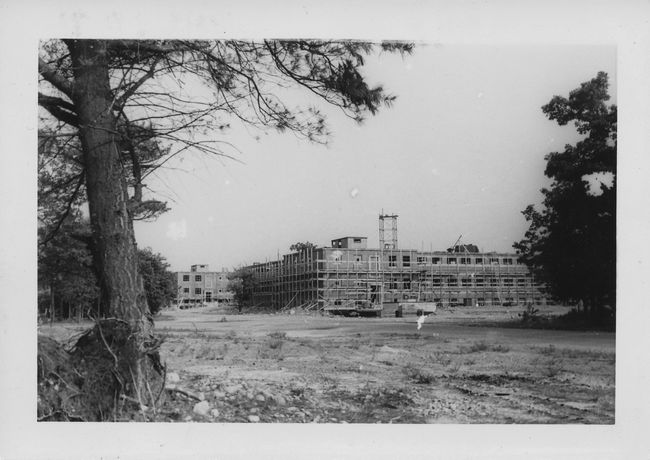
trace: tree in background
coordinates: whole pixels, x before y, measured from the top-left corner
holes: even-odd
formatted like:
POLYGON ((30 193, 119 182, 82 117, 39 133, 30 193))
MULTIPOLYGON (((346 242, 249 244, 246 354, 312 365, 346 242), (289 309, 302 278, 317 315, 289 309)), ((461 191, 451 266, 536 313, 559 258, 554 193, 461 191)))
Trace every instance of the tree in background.
POLYGON ((588 313, 595 318, 605 315, 604 304, 615 308, 616 270, 616 183, 617 109, 615 105, 606 105, 609 98, 607 73, 599 72, 596 77, 570 92, 569 97, 554 96, 542 109, 549 119, 563 125, 573 122, 582 139, 574 145, 566 145, 564 152, 554 152, 547 155, 546 175, 553 180, 550 188, 541 190, 544 197, 542 210, 536 210, 531 204, 522 212, 530 224, 524 239, 513 245, 523 260, 547 285, 551 294, 559 300, 574 303, 583 302, 588 313))
MULTIPOLYGON (((56 232, 45 226, 39 227, 39 244, 38 258, 39 304, 39 314, 45 314, 49 319, 60 318, 98 318, 101 314, 98 308, 99 290, 96 276, 92 263, 92 255, 89 246, 92 242, 89 223, 83 219, 78 210, 73 210, 56 232)), ((139 269, 143 279, 145 292, 152 314, 156 314, 163 308, 167 307, 176 296, 176 281, 173 273, 168 270, 169 265, 161 254, 155 253, 149 248, 138 250, 139 269)))
POLYGON ((249 271, 244 269, 239 269, 230 273, 228 279, 229 279, 228 288, 229 291, 233 292, 233 300, 237 305, 240 312, 241 312, 243 307, 250 306, 252 300, 251 295, 255 282, 254 274, 249 271))
POLYGON ((80 236, 89 235, 89 229, 87 225, 83 225, 78 214, 73 212, 62 223, 56 233, 51 233, 51 229, 42 226, 38 229, 39 241, 49 238, 46 244, 39 245, 38 258, 39 314, 44 315, 51 320, 57 317, 64 318, 98 316, 97 303, 99 292, 92 264, 92 257, 87 245, 80 236))
POLYGON ((318 248, 316 247, 318 246, 313 243, 306 241, 308 242, 298 242, 291 245, 290 247, 290 251, 303 252, 311 250, 318 248))
POLYGON ((169 306, 176 297, 176 279, 173 273, 168 270, 169 265, 161 254, 155 253, 149 248, 138 250, 138 255, 139 269, 144 281, 144 287, 150 311, 154 315, 164 308, 169 306))

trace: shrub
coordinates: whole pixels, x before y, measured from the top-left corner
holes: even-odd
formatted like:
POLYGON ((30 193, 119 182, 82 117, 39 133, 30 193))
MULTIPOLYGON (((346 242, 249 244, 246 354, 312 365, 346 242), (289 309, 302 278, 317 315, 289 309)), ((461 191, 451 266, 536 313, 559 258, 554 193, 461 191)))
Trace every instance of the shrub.
POLYGON ((495 344, 490 347, 490 350, 495 352, 506 353, 510 351, 510 349, 507 345, 499 344, 495 344))
POLYGON ((429 384, 434 382, 435 378, 433 374, 414 365, 410 363, 404 367, 404 372, 407 377, 412 380, 416 383, 421 384, 429 384))
POLYGON ((535 308, 533 304, 528 304, 522 313, 519 314, 523 323, 536 323, 539 319, 539 309, 535 308))
POLYGON ((276 339, 286 339, 287 335, 286 332, 282 331, 275 331, 268 334, 268 337, 276 339))

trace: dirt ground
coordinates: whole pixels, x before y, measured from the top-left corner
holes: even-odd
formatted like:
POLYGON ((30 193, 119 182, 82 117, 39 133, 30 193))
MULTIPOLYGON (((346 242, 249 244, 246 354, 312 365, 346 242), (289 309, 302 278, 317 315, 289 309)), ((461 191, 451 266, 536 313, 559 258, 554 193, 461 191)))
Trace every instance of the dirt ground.
MULTIPOLYGON (((156 329, 166 337, 160 353, 168 368, 168 381, 183 391, 171 391, 164 406, 154 415, 157 421, 200 422, 323 423, 533 423, 614 424, 615 385, 615 333, 523 329, 494 326, 496 320, 516 320, 521 310, 515 307, 490 309, 468 307, 436 312, 417 330, 416 317, 394 318, 345 318, 293 312, 278 314, 237 314, 233 308, 209 307, 204 309, 168 311, 156 318, 156 329)), ((40 333, 65 341, 89 324, 62 323, 39 326, 40 333)), ((551 315, 566 312, 565 307, 543 307, 540 314, 551 315)))

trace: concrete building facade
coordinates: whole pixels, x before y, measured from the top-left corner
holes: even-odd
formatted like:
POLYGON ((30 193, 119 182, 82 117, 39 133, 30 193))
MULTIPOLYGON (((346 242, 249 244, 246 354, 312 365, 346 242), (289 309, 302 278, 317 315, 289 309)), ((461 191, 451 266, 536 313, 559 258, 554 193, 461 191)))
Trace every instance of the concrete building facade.
POLYGON ((445 251, 422 251, 403 249, 367 249, 367 237, 346 237, 333 240, 330 247, 316 248, 284 255, 279 260, 252 265, 244 268, 253 275, 251 298, 254 305, 265 305, 277 308, 305 306, 320 308, 348 301, 365 300, 386 304, 412 299, 436 303, 440 306, 471 306, 543 304, 547 302, 544 286, 536 281, 528 269, 514 253, 479 252, 477 246, 464 244, 445 251))
POLYGON ((181 306, 187 306, 196 304, 230 302, 233 300, 233 293, 228 290, 228 271, 217 272, 209 270, 209 266, 205 264, 191 265, 190 271, 177 272, 177 303, 181 306))

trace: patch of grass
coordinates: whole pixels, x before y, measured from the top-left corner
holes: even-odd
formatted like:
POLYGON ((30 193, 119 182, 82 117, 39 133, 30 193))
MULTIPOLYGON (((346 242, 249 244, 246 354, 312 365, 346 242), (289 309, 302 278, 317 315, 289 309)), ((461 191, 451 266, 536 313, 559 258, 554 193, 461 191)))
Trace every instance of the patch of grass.
POLYGON ((450 375, 454 375, 458 373, 462 365, 463 364, 459 361, 453 361, 447 366, 446 370, 450 375))
POLYGON ((257 352, 258 359, 267 359, 279 361, 283 361, 284 357, 282 350, 284 344, 284 340, 278 339, 269 338, 268 340, 260 345, 257 352))
POLYGON ((543 347, 533 347, 536 348, 539 352, 539 353, 545 356, 550 356, 555 355, 556 351, 557 351, 556 347, 552 344, 547 345, 549 346, 543 347))
POLYGON ((275 331, 267 334, 268 339, 266 343, 269 348, 273 350, 280 350, 283 346, 287 336, 286 332, 280 331, 275 331))
POLYGON ((218 359, 224 359, 228 352, 229 347, 227 343, 222 343, 217 350, 218 352, 219 358, 215 358, 218 359))
POLYGON ((479 341, 467 346, 460 346, 459 349, 460 353, 474 353, 486 351, 488 350, 488 344, 484 341, 479 341))
POLYGON ((607 361, 611 364, 615 363, 615 353, 610 351, 590 350, 562 349, 562 357, 572 358, 576 358, 594 360, 602 360, 607 361))
POLYGON ((239 343, 240 339, 238 336, 237 332, 234 330, 230 330, 224 334, 223 338, 227 340, 229 340, 236 344, 239 343))
POLYGON ((410 363, 403 367, 403 370, 406 377, 418 384, 432 384, 435 380, 435 376, 434 374, 419 367, 411 363, 410 363))
POLYGON ((615 364, 615 352, 596 350, 585 350, 565 348, 557 348, 552 343, 544 347, 532 347, 532 349, 545 356, 555 356, 570 359, 599 360, 606 361, 610 364, 615 364))
POLYGON ((475 353, 489 351, 503 353, 509 352, 511 350, 508 346, 501 344, 488 343, 482 340, 474 343, 468 346, 460 346, 459 349, 460 353, 475 353))
POLYGON ((361 346, 361 341, 357 340, 353 340, 347 347, 353 350, 359 350, 361 346))
POLYGON ((449 365, 453 360, 451 356, 447 353, 441 352, 434 352, 433 354, 429 354, 427 357, 430 361, 445 366, 449 365))
POLYGON ((287 333, 283 331, 275 331, 268 334, 266 335, 269 337, 275 339, 286 339, 287 337, 287 333))
POLYGON ((228 344, 223 342, 220 346, 216 347, 208 344, 204 344, 199 348, 195 352, 194 356, 196 359, 215 360, 223 360, 228 352, 228 344))
POLYGON ((507 345, 499 344, 494 344, 490 347, 490 351, 502 353, 506 353, 510 351, 510 349, 507 345))
POLYGON ((552 378, 558 375, 563 369, 561 365, 557 360, 553 359, 549 359, 543 368, 543 373, 547 378, 552 378))
POLYGON ((598 315, 589 314, 572 309, 565 314, 553 317, 543 316, 538 313, 532 315, 525 311, 519 314, 519 320, 502 322, 496 322, 495 326, 517 328, 543 329, 566 330, 599 331, 610 332, 615 332, 616 321, 615 320, 615 312, 609 309, 605 309, 598 315))
POLYGON ((468 347, 468 352, 471 353, 487 351, 489 350, 489 345, 484 341, 479 341, 474 343, 468 347))
POLYGON ((177 354, 180 356, 183 356, 187 354, 191 347, 187 343, 183 343, 177 350, 177 354))

